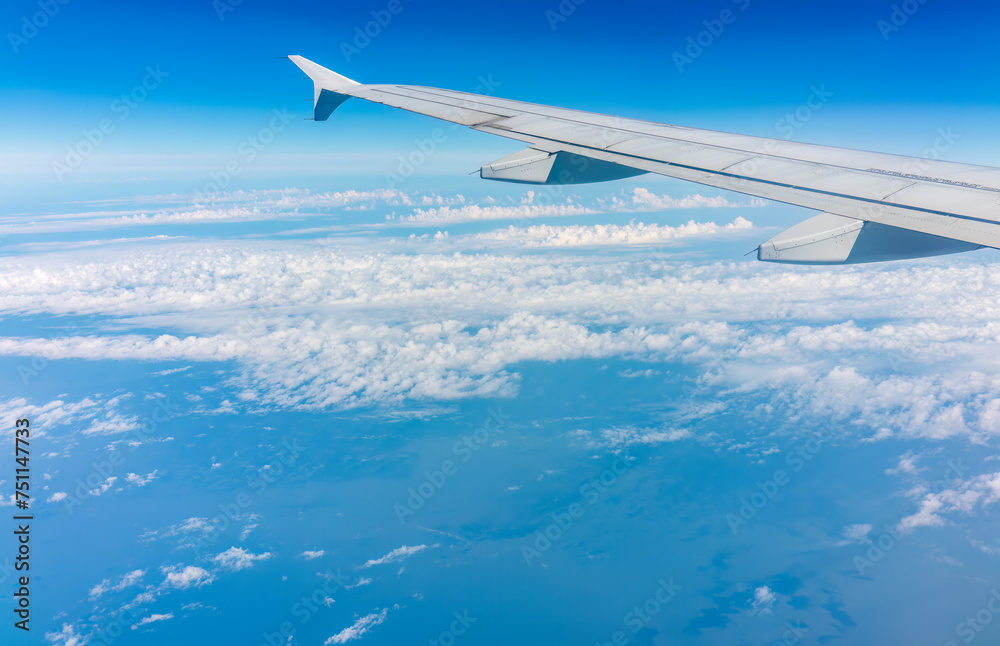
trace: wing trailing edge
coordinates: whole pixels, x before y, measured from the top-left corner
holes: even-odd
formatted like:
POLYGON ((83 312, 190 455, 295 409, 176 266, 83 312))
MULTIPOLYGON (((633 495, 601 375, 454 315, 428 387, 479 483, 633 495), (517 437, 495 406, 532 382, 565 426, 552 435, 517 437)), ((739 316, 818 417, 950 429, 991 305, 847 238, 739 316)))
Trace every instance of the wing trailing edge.
POLYGON ((782 232, 760 245, 757 256, 760 261, 789 264, 855 264, 921 258, 957 253, 979 249, 980 245, 878 223, 826 213, 821 213, 782 232))

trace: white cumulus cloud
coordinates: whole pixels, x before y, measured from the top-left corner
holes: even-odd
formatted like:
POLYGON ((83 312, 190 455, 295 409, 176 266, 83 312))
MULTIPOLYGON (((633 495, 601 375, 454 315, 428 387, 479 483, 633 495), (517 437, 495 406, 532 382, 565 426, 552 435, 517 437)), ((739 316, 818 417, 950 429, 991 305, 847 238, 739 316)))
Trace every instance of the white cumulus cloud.
POLYGON ((324 646, 329 646, 337 644, 344 644, 350 641, 360 639, 374 627, 379 625, 386 620, 389 610, 386 608, 374 612, 358 619, 354 624, 331 637, 324 642, 324 646))

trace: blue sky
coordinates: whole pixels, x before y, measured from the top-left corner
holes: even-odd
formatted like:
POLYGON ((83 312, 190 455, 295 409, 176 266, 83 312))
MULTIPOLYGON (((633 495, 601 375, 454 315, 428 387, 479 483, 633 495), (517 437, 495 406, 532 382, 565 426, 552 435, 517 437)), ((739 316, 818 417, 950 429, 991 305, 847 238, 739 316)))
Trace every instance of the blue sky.
MULTIPOLYGON (((33 509, 38 515, 34 643, 74 646, 207 640, 258 645, 293 620, 290 646, 432 643, 465 611, 478 621, 455 644, 608 643, 621 631, 630 644, 928 644, 995 643, 1000 487, 1000 256, 993 250, 909 262, 819 267, 773 266, 743 255, 810 211, 654 176, 554 191, 483 181, 468 172, 519 149, 519 143, 459 129, 400 186, 388 187, 384 174, 439 122, 359 101, 347 102, 327 124, 310 122, 312 87, 283 55, 300 54, 359 81, 419 84, 471 91, 488 82, 504 97, 723 130, 998 165, 997 8, 964 3, 819 2, 612 3, 603 1, 434 4, 411 0, 349 61, 342 51, 390 2, 102 3, 52 0, 60 9, 25 42, 5 36, 0 82, 0 429, 27 415, 38 427, 33 509), (70 173, 52 171, 104 121, 107 131, 70 173), (242 169, 223 190, 200 196, 214 175, 235 159, 242 169), (251 158, 240 150, 275 121, 283 127, 251 158), (315 593, 318 605, 300 622, 296 604, 315 593), (982 611, 992 622, 978 632, 965 619, 982 611), (663 580, 681 588, 662 605, 663 580), (657 608, 636 624, 637 606, 657 608)), ((17 0, 5 4, 0 24, 16 35, 41 5, 17 0)), ((0 547, 1 587, 12 582, 5 542, 0 547)), ((5 621, 0 642, 22 637, 5 621)), ((0 493, 11 480, 3 457, 0 493)))
MULTIPOLYGON (((146 156, 174 155, 179 168, 206 171, 259 129, 276 107, 305 118, 310 90, 299 71, 279 57, 296 52, 363 82, 399 82, 475 91, 482 78, 494 80, 501 96, 710 128, 771 136, 780 118, 802 104, 817 85, 834 97, 800 134, 802 140, 916 154, 930 143, 937 128, 955 127, 964 137, 948 154, 964 161, 988 163, 998 140, 989 115, 1000 91, 990 80, 1000 58, 991 30, 997 8, 970 2, 913 4, 914 15, 894 14, 893 3, 850 2, 790 3, 785 2, 609 3, 510 2, 501 10, 475 2, 442 6, 402 0, 399 13, 359 52, 345 57, 343 50, 387 3, 383 2, 269 4, 247 0, 232 7, 201 0, 160 6, 67 2, 28 42, 5 40, 1 85, 5 169, 42 181, 52 179, 51 164, 104 118, 117 119, 112 103, 143 80, 148 65, 170 74, 103 142, 84 167, 98 176, 163 166, 146 156), (680 71, 674 58, 700 37, 709 45, 680 71), (701 34, 732 11, 718 37, 701 34), (901 26, 894 32, 879 26, 895 19, 901 26), (562 10, 566 21, 553 22, 549 12, 562 10)), ((281 166, 337 173, 370 171, 428 129, 426 118, 351 102, 328 125, 296 121, 266 151, 258 167, 274 174, 281 166), (369 151, 375 152, 345 168, 328 160, 313 162, 302 155, 369 151), (297 155, 297 163, 275 161, 275 155, 297 155)), ((505 150, 503 143, 475 133, 463 133, 448 144, 455 160, 421 171, 441 174, 491 161, 473 154, 505 150)), ((17 0, 4 6, 4 26, 19 35, 23 18, 40 10, 36 2, 17 0)))

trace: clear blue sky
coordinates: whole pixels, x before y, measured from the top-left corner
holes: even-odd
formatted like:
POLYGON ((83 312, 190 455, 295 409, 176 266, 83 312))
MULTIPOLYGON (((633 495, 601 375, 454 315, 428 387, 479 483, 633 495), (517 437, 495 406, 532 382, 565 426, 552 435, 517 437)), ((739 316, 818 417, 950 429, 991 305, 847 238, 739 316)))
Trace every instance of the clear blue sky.
MULTIPOLYGON (((4 36, 0 85, 0 166, 8 176, 36 172, 51 179, 51 165, 88 130, 110 117, 116 128, 85 163, 92 171, 159 169, 169 160, 205 171, 266 124, 273 109, 287 108, 297 117, 266 152, 268 169, 278 169, 293 156, 374 151, 376 157, 351 169, 370 173, 433 126, 426 119, 352 101, 329 125, 298 121, 309 114, 310 85, 283 56, 296 52, 363 82, 399 82, 475 91, 482 77, 495 80, 501 96, 723 130, 774 136, 778 119, 807 100, 814 85, 834 96, 797 136, 802 140, 914 154, 933 142, 937 128, 952 128, 963 136, 946 157, 1000 166, 1000 132, 994 117, 1000 98, 996 77, 1000 56, 995 30, 1000 7, 967 1, 892 2, 723 0, 694 3, 660 3, 595 0, 562 3, 565 20, 553 21, 560 1, 447 4, 400 0, 398 13, 348 62, 343 49, 390 1, 264 3, 258 0, 181 0, 169 3, 50 1, 59 10, 28 39, 22 21, 41 11, 38 0, 10 0, 0 13, 4 36), (143 81, 148 65, 170 74, 124 120, 114 101, 143 81), (708 47, 679 70, 674 56, 700 35, 708 47), (730 23, 717 35, 700 34, 721 17, 730 23)), ((505 144, 482 134, 465 133, 451 144, 463 167, 475 167, 505 144)), ((452 172, 443 162, 433 171, 452 172)))

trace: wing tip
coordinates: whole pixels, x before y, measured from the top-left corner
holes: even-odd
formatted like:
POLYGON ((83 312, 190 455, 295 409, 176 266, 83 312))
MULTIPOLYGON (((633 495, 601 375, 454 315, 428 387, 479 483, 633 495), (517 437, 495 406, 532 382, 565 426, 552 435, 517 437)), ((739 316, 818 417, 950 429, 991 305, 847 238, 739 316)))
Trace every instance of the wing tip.
POLYGON ((318 88, 331 90, 335 91, 347 87, 360 85, 360 83, 320 65, 299 55, 288 55, 287 58, 300 68, 304 72, 316 83, 318 88))

